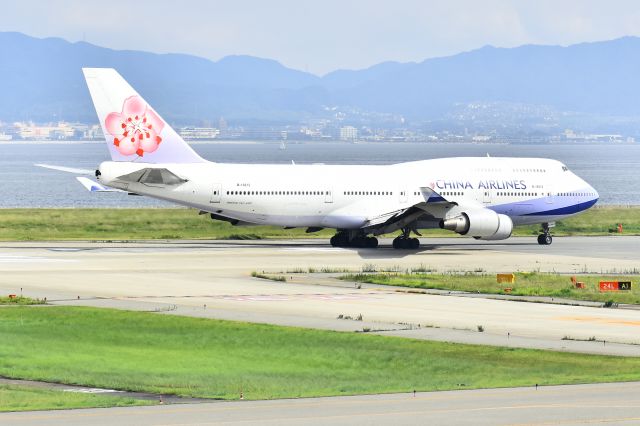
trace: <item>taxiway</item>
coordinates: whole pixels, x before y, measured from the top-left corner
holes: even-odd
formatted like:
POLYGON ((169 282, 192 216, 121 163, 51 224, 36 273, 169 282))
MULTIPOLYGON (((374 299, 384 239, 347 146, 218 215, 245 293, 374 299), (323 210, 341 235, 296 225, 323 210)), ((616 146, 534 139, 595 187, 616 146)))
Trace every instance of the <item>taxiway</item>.
POLYGON ((637 250, 640 246, 639 237, 557 237, 552 246, 539 246, 530 238, 516 238, 503 242, 480 242, 458 238, 423 240, 424 248, 418 251, 398 251, 383 247, 376 250, 331 248, 322 240, 276 241, 193 241, 0 243, 0 294, 23 294, 47 299, 49 303, 64 305, 74 304, 154 311, 163 313, 348 331, 370 330, 383 334, 447 341, 632 356, 640 356, 640 311, 632 310, 517 302, 506 300, 409 293, 393 288, 365 286, 359 289, 348 283, 337 283, 322 276, 301 278, 296 270, 358 270, 364 268, 414 268, 420 266, 440 271, 484 271, 489 272, 536 271, 613 273, 638 271, 637 250), (251 277, 251 271, 283 273, 289 281, 282 283, 251 277), (338 319, 340 315, 355 318, 362 314, 362 321, 338 319), (584 341, 596 337, 597 342, 584 341), (478 325, 485 331, 478 333, 478 325))

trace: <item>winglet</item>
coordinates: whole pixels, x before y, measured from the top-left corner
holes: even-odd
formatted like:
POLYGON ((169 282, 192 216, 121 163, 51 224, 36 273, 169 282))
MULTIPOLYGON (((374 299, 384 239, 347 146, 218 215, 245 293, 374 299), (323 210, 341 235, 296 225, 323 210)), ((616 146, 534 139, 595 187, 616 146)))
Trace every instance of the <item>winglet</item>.
POLYGON ((434 203, 443 202, 448 203, 449 201, 447 200, 441 195, 429 187, 421 187, 420 189, 426 203, 434 203))

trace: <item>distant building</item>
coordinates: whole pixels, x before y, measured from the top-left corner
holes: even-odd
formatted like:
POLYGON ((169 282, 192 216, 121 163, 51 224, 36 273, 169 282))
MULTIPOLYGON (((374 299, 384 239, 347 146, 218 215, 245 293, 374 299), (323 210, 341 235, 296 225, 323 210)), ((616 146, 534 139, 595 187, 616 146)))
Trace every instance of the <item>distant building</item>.
POLYGON ((354 141, 358 139, 358 129, 352 126, 344 126, 339 129, 339 139, 345 141, 354 141))
POLYGON ((100 125, 93 125, 88 127, 84 135, 84 138, 90 140, 99 140, 104 139, 104 134, 100 125))
POLYGON ((219 136, 220 132, 217 128, 209 127, 182 127, 178 133, 186 140, 210 140, 214 139, 219 136))
POLYGON ((219 120, 218 125, 220 136, 221 137, 227 137, 228 135, 228 124, 224 117, 220 117, 219 120))
POLYGON ((32 122, 26 123, 15 123, 17 134, 21 139, 38 140, 59 140, 76 138, 82 135, 82 129, 79 127, 87 127, 83 125, 74 125, 64 122, 60 122, 55 125, 37 125, 32 122))
POLYGON ((619 143, 622 142, 629 141, 629 138, 625 138, 620 134, 590 134, 576 133, 570 129, 566 129, 564 132, 564 136, 567 141, 576 142, 615 142, 619 143))

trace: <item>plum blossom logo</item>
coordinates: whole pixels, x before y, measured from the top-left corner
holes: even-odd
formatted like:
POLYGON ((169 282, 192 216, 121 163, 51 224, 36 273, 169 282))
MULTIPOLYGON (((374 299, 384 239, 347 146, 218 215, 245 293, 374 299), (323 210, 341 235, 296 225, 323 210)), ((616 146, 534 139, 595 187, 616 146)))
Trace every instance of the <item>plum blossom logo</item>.
POLYGON ((164 126, 162 119, 151 109, 147 105, 139 96, 135 95, 125 99, 121 113, 113 112, 107 115, 105 122, 105 126, 107 130, 114 138, 113 143, 121 154, 127 156, 136 154, 141 157, 146 153, 151 153, 157 150, 158 146, 162 142, 162 138, 159 136, 164 126))

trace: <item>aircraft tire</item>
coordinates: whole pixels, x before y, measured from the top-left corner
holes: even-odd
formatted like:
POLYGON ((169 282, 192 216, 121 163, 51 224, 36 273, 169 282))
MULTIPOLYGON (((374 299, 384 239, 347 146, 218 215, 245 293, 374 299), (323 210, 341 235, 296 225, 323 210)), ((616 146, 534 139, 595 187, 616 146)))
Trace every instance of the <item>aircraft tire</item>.
POLYGON ((409 243, 408 245, 410 249, 418 249, 420 245, 420 242, 418 238, 412 238, 407 241, 409 243))
POLYGON ((373 237, 370 237, 366 238, 366 244, 367 248, 371 248, 373 249, 378 247, 378 242, 377 238, 373 237))

